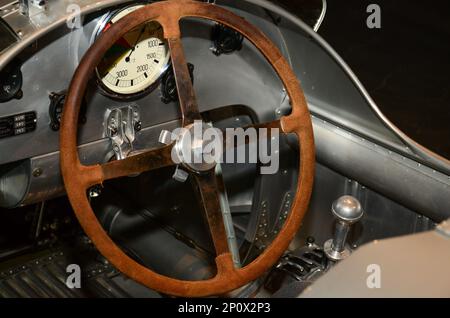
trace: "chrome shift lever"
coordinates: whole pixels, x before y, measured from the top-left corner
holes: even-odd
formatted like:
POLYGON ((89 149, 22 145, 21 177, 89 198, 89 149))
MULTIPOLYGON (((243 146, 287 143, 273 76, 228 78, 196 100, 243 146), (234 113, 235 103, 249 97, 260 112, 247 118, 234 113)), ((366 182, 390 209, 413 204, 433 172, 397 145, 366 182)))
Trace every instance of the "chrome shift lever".
POLYGON ((351 249, 346 243, 349 230, 351 225, 355 223, 361 219, 364 213, 364 212, 360 203, 355 197, 347 195, 339 198, 332 204, 332 212, 337 220, 334 236, 333 238, 325 242, 324 247, 324 251, 329 258, 334 261, 341 260, 347 257, 351 254, 351 249))

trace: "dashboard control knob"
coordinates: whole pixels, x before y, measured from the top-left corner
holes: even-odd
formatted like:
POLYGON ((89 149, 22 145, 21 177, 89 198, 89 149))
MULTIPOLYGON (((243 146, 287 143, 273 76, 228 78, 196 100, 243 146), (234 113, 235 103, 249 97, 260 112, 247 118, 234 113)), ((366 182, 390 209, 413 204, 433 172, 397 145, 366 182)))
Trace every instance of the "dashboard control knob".
MULTIPOLYGON (((66 96, 66 90, 58 92, 51 92, 49 96, 50 103, 49 106, 50 128, 54 131, 59 131, 62 114, 66 96)), ((87 103, 85 98, 83 98, 79 116, 79 124, 84 124, 86 121, 86 115, 87 103)))
POLYGON ((335 261, 344 259, 350 255, 351 251, 350 247, 346 244, 348 232, 349 232, 351 225, 359 221, 362 217, 364 213, 360 202, 353 196, 346 195, 337 199, 332 205, 332 212, 337 220, 335 228, 334 237, 331 239, 325 242, 324 247, 325 252, 330 259, 335 261))
POLYGON ((50 128, 54 131, 58 131, 60 127, 60 124, 62 115, 63 107, 65 100, 65 92, 61 92, 57 93, 53 92, 49 95, 50 102, 49 111, 49 116, 51 121, 50 124, 50 128))
POLYGON ((0 103, 6 102, 12 99, 20 99, 23 97, 22 86, 23 79, 21 70, 19 65, 13 62, 0 72, 0 103))
POLYGON ((230 54, 236 51, 241 50, 244 37, 243 35, 236 31, 221 24, 216 24, 213 28, 211 35, 211 37, 213 44, 212 52, 218 56, 222 54, 230 54))

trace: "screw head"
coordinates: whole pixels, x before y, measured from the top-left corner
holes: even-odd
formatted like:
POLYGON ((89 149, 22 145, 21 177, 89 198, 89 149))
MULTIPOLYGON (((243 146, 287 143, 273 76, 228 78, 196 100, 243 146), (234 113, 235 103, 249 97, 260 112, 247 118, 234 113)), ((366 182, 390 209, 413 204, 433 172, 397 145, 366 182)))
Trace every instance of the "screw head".
POLYGON ((52 123, 51 125, 51 129, 54 131, 58 131, 60 127, 60 124, 58 123, 52 123))
POLYGON ((32 171, 32 175, 35 177, 38 177, 42 175, 43 171, 42 168, 36 168, 32 171))
POLYGON ((135 123, 134 127, 135 131, 140 131, 142 129, 142 125, 141 121, 139 121, 135 123))

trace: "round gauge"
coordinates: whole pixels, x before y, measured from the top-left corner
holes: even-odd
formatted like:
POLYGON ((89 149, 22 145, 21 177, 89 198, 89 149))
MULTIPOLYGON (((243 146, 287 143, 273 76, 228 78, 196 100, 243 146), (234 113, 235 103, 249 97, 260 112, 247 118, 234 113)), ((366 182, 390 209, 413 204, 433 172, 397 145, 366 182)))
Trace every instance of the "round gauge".
MULTIPOLYGON (((111 92, 115 95, 127 96, 141 93, 151 88, 153 84, 157 82, 169 65, 170 54, 167 43, 163 37, 163 29, 159 23, 152 21, 133 29, 116 42, 107 52, 97 67, 97 75, 100 82, 107 92, 111 92)), ((143 5, 134 5, 118 11, 105 19, 98 33, 104 32, 120 19, 131 12, 139 8, 143 7, 143 5)))
POLYGON ((22 98, 22 93, 21 89, 22 85, 22 74, 19 66, 13 64, 7 67, 0 72, 0 103, 8 101, 14 98, 22 98))

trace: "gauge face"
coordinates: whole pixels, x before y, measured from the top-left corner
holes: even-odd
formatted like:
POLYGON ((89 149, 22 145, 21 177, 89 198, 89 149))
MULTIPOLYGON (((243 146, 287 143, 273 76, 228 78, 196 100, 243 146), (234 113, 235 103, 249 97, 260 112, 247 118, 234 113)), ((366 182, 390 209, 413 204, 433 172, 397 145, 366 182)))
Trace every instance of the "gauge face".
MULTIPOLYGON (((102 60, 97 67, 97 74, 101 83, 108 91, 121 95, 131 95, 142 92, 151 87, 161 76, 168 67, 170 56, 167 43, 163 37, 163 30, 159 23, 153 21, 137 27, 126 34, 113 45, 106 53, 102 60)), ((120 19, 129 13, 143 6, 144 5, 135 5, 119 11, 108 20, 100 32, 104 32, 120 19)))

